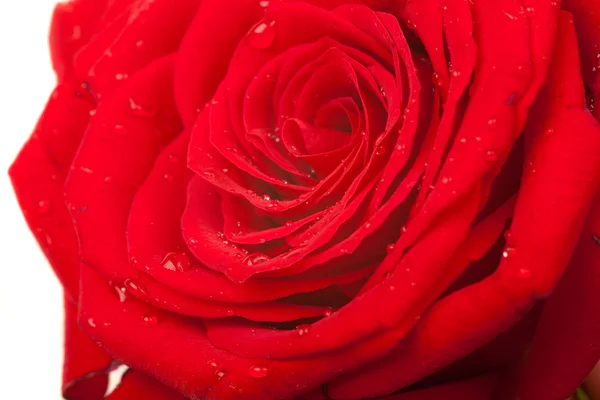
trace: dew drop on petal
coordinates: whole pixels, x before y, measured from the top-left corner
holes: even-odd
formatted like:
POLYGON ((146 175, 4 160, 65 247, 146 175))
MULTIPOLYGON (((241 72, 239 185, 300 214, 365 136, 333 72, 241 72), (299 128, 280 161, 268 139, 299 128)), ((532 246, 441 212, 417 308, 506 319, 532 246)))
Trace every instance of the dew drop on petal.
POLYGON ((495 151, 491 150, 490 150, 486 152, 485 156, 487 161, 488 161, 492 162, 497 161, 498 157, 497 153, 495 151))
POLYGON ((276 30, 275 21, 262 21, 255 26, 252 30, 249 36, 250 44, 254 47, 258 49, 267 49, 272 46, 275 39, 276 34, 276 30))
POLYGON ((522 268, 518 270, 518 277, 521 279, 527 279, 531 278, 533 274, 531 270, 527 268, 522 268))
POLYGON ((157 108, 153 107, 145 107, 135 102, 134 98, 129 98, 129 102, 130 108, 132 111, 134 115, 141 117, 150 117, 155 116, 157 112, 157 108))
POLYGON ((46 200, 42 200, 38 202, 38 214, 41 215, 47 215, 50 211, 51 205, 50 201, 46 200))
POLYGON ((299 336, 304 336, 308 334, 311 327, 309 324, 301 324, 296 327, 296 332, 297 332, 299 336))
POLYGON ((158 323, 158 318, 154 315, 146 315, 142 317, 142 322, 144 327, 152 327, 157 325, 158 323))
POLYGON ((88 324, 89 325, 94 328, 97 326, 93 318, 90 318, 87 320, 88 324))
POLYGON ((555 134, 555 129, 553 128, 549 128, 545 130, 544 133, 547 136, 551 136, 555 134))
POLYGON ((215 376, 216 374, 217 379, 221 379, 225 376, 225 372, 220 370, 219 370, 215 372, 215 376))
POLYGON ((269 3, 269 1, 267 0, 261 0, 263 1, 259 1, 259 6, 263 8, 264 8, 268 7, 269 3))
POLYGON ((507 247, 503 252, 502 254, 504 258, 507 258, 516 254, 516 248, 512 247, 507 247))
POLYGON ((127 129, 122 125, 117 124, 117 125, 114 126, 113 131, 115 134, 119 135, 123 135, 127 134, 127 129))
POLYGON ((169 154, 168 158, 171 163, 175 164, 179 162, 179 158, 175 155, 173 154, 169 154))
POLYGON ((174 178, 173 175, 169 174, 164 174, 164 178, 167 182, 172 183, 174 182, 174 178))
POLYGON ((394 250, 395 246, 395 244, 391 243, 386 246, 386 250, 389 254, 390 253, 394 250))
POLYGON ((125 302, 127 298, 126 291, 125 287, 120 287, 114 284, 113 289, 115 292, 121 303, 125 302))
POLYGON ((250 377, 257 379, 261 379, 266 377, 268 375, 268 371, 267 367, 261 366, 254 366, 250 367, 248 372, 249 372, 250 377))
POLYGON ((148 297, 147 291, 146 290, 141 284, 136 281, 132 279, 129 278, 124 281, 125 285, 130 292, 140 297, 148 297))
POLYGON ((270 257, 264 254, 258 253, 252 253, 245 257, 242 261, 242 263, 248 266, 253 266, 266 262, 270 260, 270 257))
POLYGON ((161 263, 164 268, 173 271, 184 272, 190 269, 190 261, 188 257, 185 253, 168 253, 164 258, 161 263))

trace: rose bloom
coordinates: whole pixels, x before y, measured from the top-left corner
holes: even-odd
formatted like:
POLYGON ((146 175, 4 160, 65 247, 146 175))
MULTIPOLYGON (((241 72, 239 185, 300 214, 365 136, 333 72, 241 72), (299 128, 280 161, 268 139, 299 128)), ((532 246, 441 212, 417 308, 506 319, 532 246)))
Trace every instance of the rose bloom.
POLYGON ((600 92, 600 3, 595 0, 485 0, 75 0, 57 5, 51 30, 52 59, 59 80, 36 129, 9 171, 25 217, 65 290, 66 334, 63 395, 68 399, 104 399, 109 371, 122 363, 130 368, 109 399, 415 399, 563 399, 572 395, 600 358, 600 196, 595 195, 600 179, 600 108, 594 108, 600 92))

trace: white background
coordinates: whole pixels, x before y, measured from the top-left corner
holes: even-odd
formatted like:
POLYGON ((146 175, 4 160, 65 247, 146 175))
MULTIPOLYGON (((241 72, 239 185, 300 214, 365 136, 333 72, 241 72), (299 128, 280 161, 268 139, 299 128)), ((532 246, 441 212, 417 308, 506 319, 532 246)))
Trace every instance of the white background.
POLYGON ((0 256, 0 398, 15 400, 43 399, 53 400, 61 398, 60 393, 62 358, 62 327, 63 321, 62 298, 60 287, 49 266, 25 224, 13 195, 7 174, 7 170, 14 157, 31 132, 54 85, 55 80, 49 59, 47 36, 52 9, 57 0, 0 0, 0 256))

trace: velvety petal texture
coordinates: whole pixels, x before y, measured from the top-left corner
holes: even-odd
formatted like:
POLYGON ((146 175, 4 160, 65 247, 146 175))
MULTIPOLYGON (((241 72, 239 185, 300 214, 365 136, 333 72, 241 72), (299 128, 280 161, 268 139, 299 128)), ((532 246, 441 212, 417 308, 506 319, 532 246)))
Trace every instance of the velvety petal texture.
POLYGON ((595 102, 600 95, 596 69, 600 30, 600 10, 595 2, 420 0, 184 0, 74 0, 57 5, 50 34, 52 60, 59 81, 35 130, 9 171, 24 215, 65 289, 66 335, 63 395, 68 399, 333 399, 457 400, 562 399, 573 394, 600 358, 600 197, 600 127, 595 102), (121 363, 130 367, 115 390, 107 394, 108 374, 121 363))

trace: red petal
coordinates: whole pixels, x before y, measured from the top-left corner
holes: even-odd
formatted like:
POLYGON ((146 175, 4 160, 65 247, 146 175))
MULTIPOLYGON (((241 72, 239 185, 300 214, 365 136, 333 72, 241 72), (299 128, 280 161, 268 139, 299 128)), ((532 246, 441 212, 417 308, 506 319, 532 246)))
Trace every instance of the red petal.
POLYGON ((185 397, 173 390, 165 386, 153 378, 138 371, 129 369, 123 376, 119 385, 105 400, 131 400, 135 399, 152 400, 185 400, 185 397))
POLYGON ((93 107, 81 97, 80 92, 68 84, 62 84, 56 88, 49 100, 33 134, 11 167, 9 173, 21 208, 29 226, 70 298, 77 299, 79 279, 78 243, 71 217, 63 200, 63 187, 70 165, 89 120, 89 112, 93 107))
MULTIPOLYGON (((88 337, 84 333, 77 324, 77 309, 70 299, 65 298, 65 355, 63 367, 63 396, 69 400, 96 400, 103 399, 107 388, 108 378, 108 373, 113 362, 110 356, 88 337)), ((93 320, 86 323, 96 324, 93 320)))

